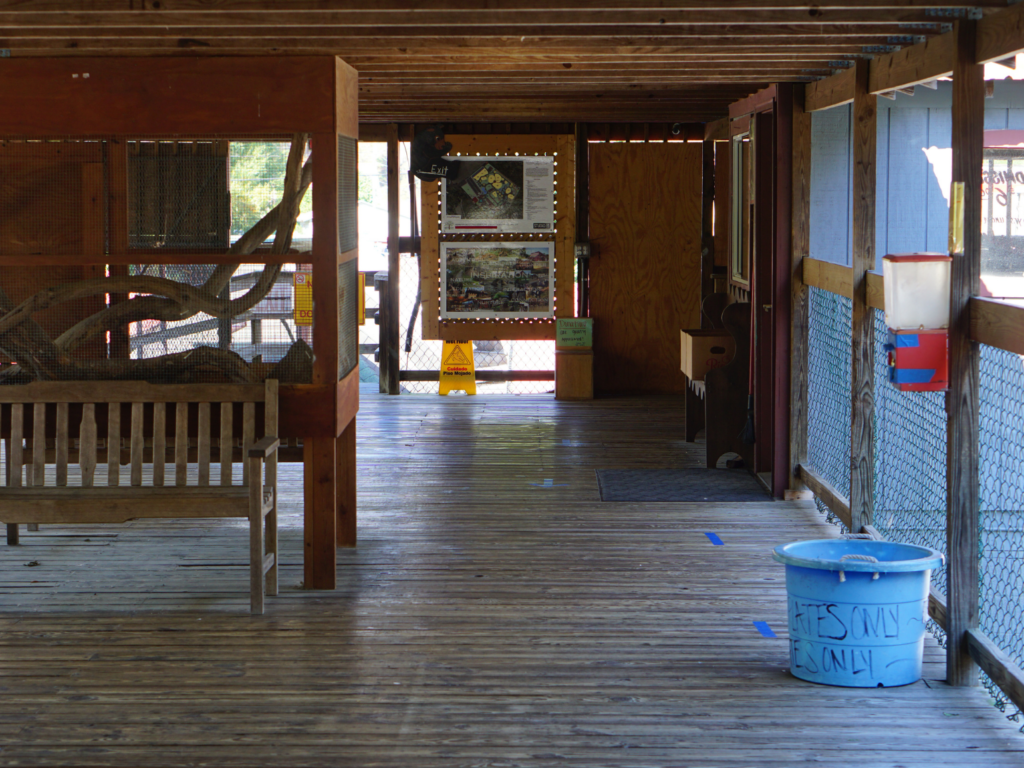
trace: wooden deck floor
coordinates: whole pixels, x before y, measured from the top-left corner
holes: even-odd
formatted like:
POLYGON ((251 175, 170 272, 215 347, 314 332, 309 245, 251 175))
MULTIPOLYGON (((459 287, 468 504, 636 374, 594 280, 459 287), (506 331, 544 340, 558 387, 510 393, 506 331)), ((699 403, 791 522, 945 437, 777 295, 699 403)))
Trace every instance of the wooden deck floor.
POLYGON ((612 400, 563 405, 543 397, 378 397, 365 392, 359 420, 360 546, 340 553, 338 591, 302 591, 301 478, 296 466, 284 469, 282 592, 262 618, 248 616, 246 529, 238 523, 135 523, 122 528, 54 529, 23 535, 23 546, 0 549, 0 766, 399 766, 410 768, 465 766, 851 766, 1018 766, 1024 764, 1024 738, 976 691, 945 686, 940 650, 929 642, 924 682, 898 689, 845 689, 802 683, 788 674, 783 568, 768 556, 776 543, 835 534, 809 503, 628 504, 599 502, 595 468, 699 466, 700 451, 682 441, 681 404, 671 400, 612 400), (753 626, 765 620, 779 637, 766 639, 753 626), (705 532, 718 534, 725 546, 713 546, 705 532))

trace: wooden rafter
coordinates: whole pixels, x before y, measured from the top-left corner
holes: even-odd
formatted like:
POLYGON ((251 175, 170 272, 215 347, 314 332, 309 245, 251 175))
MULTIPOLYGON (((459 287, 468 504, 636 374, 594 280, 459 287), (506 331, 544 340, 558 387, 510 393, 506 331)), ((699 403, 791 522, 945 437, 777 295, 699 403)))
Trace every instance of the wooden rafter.
MULTIPOLYGON (((490 121, 709 121, 725 115, 725 106, 777 82, 814 82, 871 55, 871 93, 906 87, 943 73, 948 59, 948 24, 979 12, 979 54, 995 60, 1024 49, 1024 6, 1006 9, 1007 0, 865 0, 816 3, 781 0, 499 0, 485 5, 473 0, 368 0, 346 3, 317 0, 234 0, 225 3, 206 0, 92 0, 86 3, 67 0, 0 0, 0 46, 11 58, 63 56, 338 55, 360 72, 360 111, 363 122, 490 121)), ((814 84, 807 109, 826 107, 844 92, 827 85, 814 84)))

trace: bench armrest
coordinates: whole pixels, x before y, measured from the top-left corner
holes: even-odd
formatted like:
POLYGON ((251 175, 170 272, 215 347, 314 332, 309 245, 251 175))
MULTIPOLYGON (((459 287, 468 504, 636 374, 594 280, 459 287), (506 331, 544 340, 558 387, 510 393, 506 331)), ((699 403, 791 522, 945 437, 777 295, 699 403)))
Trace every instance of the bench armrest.
POLYGON ((277 451, 281 441, 277 438, 268 436, 261 439, 255 443, 249 448, 248 455, 251 458, 260 458, 265 459, 277 451))

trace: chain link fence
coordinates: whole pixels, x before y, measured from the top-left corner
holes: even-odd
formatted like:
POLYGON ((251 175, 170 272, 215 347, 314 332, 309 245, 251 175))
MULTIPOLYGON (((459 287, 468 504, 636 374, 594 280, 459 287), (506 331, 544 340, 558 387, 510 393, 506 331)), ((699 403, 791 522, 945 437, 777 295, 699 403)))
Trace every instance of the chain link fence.
MULTIPOLYGON (((883 311, 875 309, 874 369, 875 433, 874 525, 886 539, 924 546, 946 553, 946 461, 947 423, 944 392, 901 392, 889 383, 888 353, 885 348, 887 333, 883 311)), ((941 595, 946 593, 946 569, 944 565, 932 572, 932 585, 941 595)), ((929 618, 928 630, 944 644, 944 631, 929 618)))
MULTIPOLYGON (((1024 441, 1024 357, 982 344, 980 375, 980 629, 1018 664, 1024 664, 1024 441)), ((875 422, 874 525, 886 539, 927 546, 946 554, 946 506, 947 418, 944 392, 901 392, 889 383, 884 312, 875 309, 875 422)), ((808 464, 842 494, 849 495, 850 433, 850 351, 852 303, 846 297, 810 287, 808 347, 808 464)), ((1021 714, 984 673, 980 677, 1000 710, 1010 707, 1010 719, 1018 720, 1021 714)), ((946 594, 947 572, 944 566, 932 572, 932 585, 942 596, 946 594)), ((929 619, 928 630, 945 646, 945 633, 929 619)), ((819 501, 818 508, 845 531, 841 522, 819 501)))
MULTIPOLYGON (((845 496, 849 496, 851 429, 851 361, 852 303, 849 299, 831 292, 811 287, 809 293, 808 350, 808 464, 819 475, 845 496)), ((830 522, 841 525, 840 520, 817 498, 814 502, 830 522)))
MULTIPOLYGON (((1024 664, 1024 433, 1020 430, 1024 419, 1024 359, 1019 355, 981 344, 980 381, 980 429, 979 452, 980 506, 980 629, 1019 665, 1024 664)), ((1008 703, 1014 713, 1010 718, 1017 719, 1020 714, 993 683, 983 676, 983 681, 1002 710, 1008 703)))

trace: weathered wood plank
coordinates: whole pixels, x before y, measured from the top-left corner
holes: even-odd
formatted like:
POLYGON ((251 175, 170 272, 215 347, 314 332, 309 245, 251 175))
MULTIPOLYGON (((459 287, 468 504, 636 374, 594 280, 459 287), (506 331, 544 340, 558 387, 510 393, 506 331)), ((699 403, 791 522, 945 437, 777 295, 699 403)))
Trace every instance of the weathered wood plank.
POLYGON ((67 482, 69 446, 69 408, 67 403, 58 403, 56 410, 55 461, 55 482, 57 486, 65 486, 67 482))
POLYGON ((966 643, 971 657, 985 673, 1019 709, 1024 710, 1024 670, 986 635, 976 628, 969 628, 966 632, 966 643))
POLYGON ((0 403, 29 402, 122 403, 129 402, 151 403, 156 402, 220 402, 228 400, 262 401, 264 393, 263 384, 219 384, 153 385, 136 381, 65 382, 37 381, 25 385, 0 388, 0 403))
POLYGON ((167 452, 166 439, 166 415, 167 407, 165 403, 155 403, 153 407, 153 458, 152 473, 154 486, 161 487, 165 482, 165 472, 167 452))
POLYGON ((805 111, 812 112, 823 110, 850 103, 854 100, 856 73, 855 68, 849 68, 822 80, 807 84, 805 100, 805 111))
POLYGON ((196 435, 198 455, 198 484, 204 487, 210 485, 211 445, 211 404, 204 402, 198 404, 198 426, 196 435))
POLYGON ((45 486, 45 464, 46 452, 45 421, 46 411, 44 403, 34 403, 33 408, 32 466, 32 484, 38 486, 45 486))
POLYGON ((88 488, 93 486, 95 471, 97 464, 97 449, 98 445, 97 426, 95 415, 95 404, 86 402, 83 406, 83 414, 80 429, 80 448, 79 463, 82 479, 82 486, 88 488))
POLYGON ((849 500, 823 478, 815 473, 812 469, 801 464, 798 468, 799 477, 807 486, 843 523, 852 532, 852 520, 849 500))
POLYGON ((143 457, 145 445, 145 439, 143 433, 143 403, 132 403, 130 433, 130 486, 141 486, 142 482, 143 457))
MULTIPOLYGON (((246 402, 243 406, 242 449, 242 455, 247 457, 249 449, 255 441, 255 430, 256 409, 254 403, 246 402)), ((243 462, 243 476, 242 485, 248 485, 249 481, 249 461, 243 462)))
POLYGON ((956 47, 955 38, 952 32, 934 37, 926 41, 891 53, 880 55, 871 64, 868 90, 873 94, 888 92, 935 80, 940 77, 946 77, 952 73, 956 47))
MULTIPOLYGON (((808 257, 803 259, 802 279, 805 285, 836 293, 852 299, 853 295, 853 269, 849 267, 808 257)), ((884 277, 876 272, 868 272, 866 276, 867 303, 869 307, 884 310, 884 277)))
POLYGON ((233 427, 233 413, 232 402, 222 402, 220 408, 220 435, 219 439, 220 481, 220 486, 230 486, 232 482, 233 427))
POLYGON ((121 421, 121 412, 120 403, 111 403, 108 409, 107 434, 106 440, 107 466, 107 485, 113 487, 120 486, 121 421))
POLYGON ((970 337, 975 342, 985 344, 1018 354, 1024 355, 1024 307, 996 300, 972 296, 969 301, 970 327, 970 337))
POLYGON ((979 443, 979 345, 970 338, 970 298, 980 293, 981 236, 981 187, 975 182, 982 174, 984 102, 985 95, 983 66, 976 63, 976 22, 962 21, 955 26, 956 43, 953 78, 952 182, 964 182, 964 254, 953 259, 949 337, 949 389, 947 397, 947 612, 947 680, 953 686, 977 685, 976 667, 970 656, 966 632, 978 626, 979 594, 979 461, 977 447, 979 443))
POLYGON ((867 274, 875 265, 875 213, 877 118, 877 97, 868 92, 869 61, 861 59, 855 65, 855 95, 853 103, 852 136, 853 162, 852 185, 853 214, 852 219, 852 284, 851 415, 850 529, 855 532, 874 521, 874 312, 867 302, 867 274))
POLYGON ((178 402, 175 409, 175 444, 174 448, 175 468, 175 485, 179 487, 185 486, 187 482, 187 469, 189 442, 188 431, 188 404, 184 402, 178 402))
POLYGON ((790 488, 796 491, 804 487, 798 475, 799 466, 807 462, 808 431, 808 349, 809 293, 803 278, 805 260, 809 259, 810 239, 809 224, 810 208, 811 116, 804 106, 801 89, 797 87, 793 112, 792 191, 791 331, 790 382, 789 466, 790 488))
POLYGON ((976 45, 977 63, 982 64, 1002 60, 1024 51, 1024 8, 1013 5, 980 20, 977 26, 977 40, 976 45))

